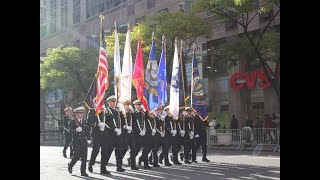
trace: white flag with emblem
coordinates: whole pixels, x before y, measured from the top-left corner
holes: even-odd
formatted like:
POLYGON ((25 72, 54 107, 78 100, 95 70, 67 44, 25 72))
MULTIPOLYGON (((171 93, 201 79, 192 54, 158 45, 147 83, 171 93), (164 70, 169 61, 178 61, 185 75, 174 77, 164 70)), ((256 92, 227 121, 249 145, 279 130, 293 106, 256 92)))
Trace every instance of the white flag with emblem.
POLYGON ((175 41, 175 48, 173 62, 172 76, 171 80, 170 91, 170 102, 169 109, 174 119, 177 119, 179 114, 179 64, 178 57, 177 42, 177 38, 175 41))
POLYGON ((120 80, 121 74, 120 57, 119 42, 118 38, 116 22, 115 24, 115 31, 114 29, 115 37, 114 54, 114 87, 115 95, 118 99, 120 97, 121 93, 121 78, 120 80))

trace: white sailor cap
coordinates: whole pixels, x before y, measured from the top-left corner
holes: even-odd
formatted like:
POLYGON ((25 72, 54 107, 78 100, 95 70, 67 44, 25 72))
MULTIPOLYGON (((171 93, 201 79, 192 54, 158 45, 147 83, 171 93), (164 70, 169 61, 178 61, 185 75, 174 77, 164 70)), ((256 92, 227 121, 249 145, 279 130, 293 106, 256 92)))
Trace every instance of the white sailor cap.
POLYGON ((66 107, 64 110, 64 112, 70 111, 68 112, 72 111, 72 108, 71 107, 66 107))
POLYGON ((192 108, 190 107, 185 107, 185 111, 192 111, 192 108))
POLYGON ((81 106, 76 108, 72 111, 75 113, 84 113, 84 109, 85 110, 83 106, 81 106))
POLYGON ((138 99, 134 101, 133 104, 136 105, 141 105, 141 103, 138 99))
POLYGON ((106 100, 106 101, 110 102, 108 101, 115 101, 116 100, 116 96, 114 95, 109 96, 106 100))
POLYGON ((169 110, 169 108, 171 107, 167 106, 163 109, 165 110, 169 110))

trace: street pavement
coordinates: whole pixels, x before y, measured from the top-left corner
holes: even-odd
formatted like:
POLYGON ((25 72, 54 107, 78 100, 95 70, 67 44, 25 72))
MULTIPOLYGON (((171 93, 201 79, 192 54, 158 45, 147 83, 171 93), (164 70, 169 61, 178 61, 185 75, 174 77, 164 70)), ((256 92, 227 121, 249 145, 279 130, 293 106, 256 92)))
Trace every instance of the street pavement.
MULTIPOLYGON (((280 153, 268 152, 257 152, 253 153, 249 151, 241 152, 235 151, 209 150, 207 158, 212 161, 208 163, 201 162, 201 150, 198 151, 197 159, 199 163, 185 164, 184 163, 180 166, 175 165, 168 167, 160 164, 160 167, 147 170, 145 170, 138 165, 139 171, 132 171, 127 164, 127 157, 130 157, 128 152, 124 158, 123 167, 126 171, 121 173, 116 171, 114 151, 112 154, 107 169, 112 174, 108 175, 100 175, 100 152, 96 160, 96 163, 93 167, 93 173, 91 173, 87 170, 89 177, 84 177, 80 176, 80 162, 79 160, 73 168, 73 174, 71 175, 67 170, 67 163, 70 162, 69 155, 69 148, 67 152, 68 158, 64 158, 62 155, 62 151, 63 147, 53 146, 40 146, 40 179, 45 180, 64 180, 95 179, 100 180, 104 179, 111 180, 115 179, 128 180, 150 179, 155 180, 160 179, 181 180, 179 179, 214 180, 229 180, 276 179, 280 179, 280 153)), ((88 147, 88 160, 89 160, 92 148, 88 147)))

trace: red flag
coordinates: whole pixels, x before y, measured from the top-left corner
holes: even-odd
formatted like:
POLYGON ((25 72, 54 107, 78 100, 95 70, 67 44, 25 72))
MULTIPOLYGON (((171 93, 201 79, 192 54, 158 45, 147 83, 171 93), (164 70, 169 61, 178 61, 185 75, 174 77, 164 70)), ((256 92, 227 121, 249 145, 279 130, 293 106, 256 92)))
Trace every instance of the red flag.
POLYGON ((96 114, 100 114, 102 111, 102 107, 104 103, 105 92, 108 88, 109 87, 108 78, 108 62, 106 48, 106 43, 104 39, 104 35, 103 26, 102 28, 101 36, 102 38, 101 45, 99 55, 98 74, 97 81, 97 85, 96 104, 96 114))
POLYGON ((145 82, 144 77, 144 71, 143 58, 142 49, 141 45, 140 38, 138 38, 138 44, 136 56, 135 62, 134 73, 133 71, 132 82, 133 84, 136 89, 137 97, 140 101, 141 103, 147 111, 148 113, 149 111, 149 110, 146 99, 144 96, 144 86, 145 82))

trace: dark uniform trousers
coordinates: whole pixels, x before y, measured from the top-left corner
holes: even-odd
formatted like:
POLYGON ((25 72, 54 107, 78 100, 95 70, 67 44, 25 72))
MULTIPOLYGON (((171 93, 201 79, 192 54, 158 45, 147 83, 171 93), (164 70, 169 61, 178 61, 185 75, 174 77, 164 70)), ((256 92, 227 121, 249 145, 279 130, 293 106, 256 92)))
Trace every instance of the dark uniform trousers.
MULTIPOLYGON (((197 134, 200 136, 197 138, 195 138, 195 143, 196 149, 194 154, 196 154, 197 151, 200 147, 201 145, 203 156, 202 160, 207 159, 206 157, 207 149, 207 132, 206 127, 209 127, 209 125, 208 121, 203 121, 197 116, 196 115, 194 119, 195 121, 195 135, 197 134)), ((195 159, 195 157, 193 157, 193 162, 195 159)))
POLYGON ((165 140, 164 138, 165 142, 169 145, 167 145, 167 155, 169 152, 170 147, 172 148, 173 162, 176 163, 178 162, 178 134, 177 134, 174 136, 171 135, 173 134, 166 133, 165 138, 164 136, 165 140))
POLYGON ((68 147, 70 146, 70 158, 73 154, 72 140, 72 136, 70 132, 69 132, 70 130, 69 126, 69 122, 71 119, 67 117, 69 116, 64 115, 63 118, 63 125, 65 129, 64 130, 65 143, 64 145, 63 152, 65 153, 68 147), (69 131, 65 130, 68 129, 69 131))
MULTIPOLYGON (((123 146, 124 144, 121 154, 122 154, 122 158, 123 158, 128 150, 128 147, 130 147, 130 162, 132 162, 136 159, 135 158, 134 154, 136 150, 136 141, 134 137, 133 132, 129 133, 128 134, 127 130, 123 131, 121 135, 125 136, 122 138, 124 139, 123 146)), ((132 167, 130 163, 129 165, 132 167)))
POLYGON ((71 160, 70 165, 72 168, 81 157, 81 173, 85 173, 86 168, 87 154, 88 145, 87 144, 87 139, 91 139, 89 133, 87 125, 85 121, 82 124, 78 123, 82 128, 82 130, 81 132, 77 132, 76 130, 77 126, 74 119, 70 123, 70 129, 72 132, 73 139, 74 155, 71 160))
POLYGON ((135 159, 141 148, 142 147, 143 147, 142 154, 139 158, 139 160, 141 159, 144 163, 144 167, 148 167, 149 166, 148 159, 148 155, 151 151, 152 145, 152 137, 151 133, 152 131, 149 126, 148 123, 148 115, 146 114, 144 118, 141 117, 143 117, 141 112, 139 112, 135 111, 133 114, 133 127, 134 137, 136 141, 136 147, 134 153, 134 161, 131 161, 131 166, 135 166, 136 162, 135 159), (144 136, 140 136, 140 129, 142 129, 142 119, 145 119, 144 124, 145 122, 145 134, 144 136), (138 127, 137 119, 139 121, 140 127, 138 127))
POLYGON ((194 134, 193 139, 190 139, 190 135, 189 134, 193 129, 194 124, 193 122, 193 118, 189 117, 185 117, 185 127, 186 129, 184 137, 185 144, 184 145, 184 151, 185 161, 188 161, 190 157, 189 156, 189 155, 192 150, 192 160, 193 162, 196 158, 196 153, 195 136, 194 138, 195 134, 194 134), (188 125, 188 124, 190 124, 190 129, 188 125))
MULTIPOLYGON (((120 144, 122 144, 122 149, 120 153, 117 149, 116 152, 118 154, 120 154, 120 158, 123 159, 128 149, 129 146, 130 148, 130 162, 133 162, 135 158, 134 159, 135 146, 136 142, 133 133, 133 129, 129 134, 127 129, 122 129, 122 133, 120 136, 120 144)), ((122 111, 120 114, 122 125, 128 125, 127 123, 131 121, 132 116, 131 112, 126 111, 126 115, 125 117, 122 111), (127 119, 127 122, 126 121, 127 119)), ((135 166, 131 166, 131 164, 128 164, 132 167, 136 167, 135 166)), ((132 127, 132 123, 130 126, 132 127)))
POLYGON ((169 163, 168 156, 168 138, 162 137, 161 136, 157 131, 155 135, 153 138, 152 149, 153 161, 153 165, 158 165, 159 160, 158 159, 158 154, 157 154, 160 147, 161 145, 162 149, 162 155, 163 155, 165 160, 165 164, 167 164, 169 163))
MULTIPOLYGON (((100 168, 102 168, 101 163, 106 161, 106 145, 105 147, 107 137, 108 137, 106 130, 106 127, 104 131, 101 131, 98 125, 99 121, 95 114, 95 110, 94 109, 90 109, 90 110, 88 113, 87 122, 88 120, 88 127, 93 129, 91 134, 92 138, 92 150, 90 159, 89 164, 93 166, 95 164, 96 158, 99 153, 101 147, 101 161, 100 168)), ((103 112, 100 116, 101 120, 103 117, 103 112)))
MULTIPOLYGON (((187 135, 183 135, 185 136, 183 137, 182 137, 180 133, 180 129, 181 127, 181 131, 183 128, 183 124, 181 118, 180 120, 176 122, 177 126, 177 131, 176 138, 177 141, 173 143, 176 143, 177 149, 177 153, 183 154, 184 153, 180 152, 183 146, 184 150, 185 148, 185 138, 184 138, 187 135), (180 124, 180 128, 178 127, 179 123, 180 124)), ((183 155, 181 159, 183 159, 184 156, 183 155)))

